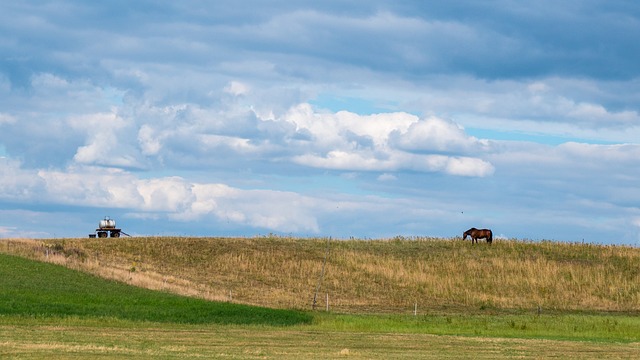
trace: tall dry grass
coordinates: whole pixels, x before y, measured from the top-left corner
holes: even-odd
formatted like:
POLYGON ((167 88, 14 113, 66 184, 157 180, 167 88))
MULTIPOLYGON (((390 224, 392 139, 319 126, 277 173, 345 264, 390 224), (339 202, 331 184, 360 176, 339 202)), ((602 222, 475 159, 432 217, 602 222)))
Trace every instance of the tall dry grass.
POLYGON ((277 237, 235 238, 153 237, 131 238, 35 240, 0 240, 0 251, 57 263, 101 276, 145 287, 212 299, 275 307, 310 309, 319 282, 318 306, 324 309, 327 293, 330 309, 342 312, 412 312, 416 303, 420 312, 430 312, 478 309, 537 309, 616 311, 640 311, 640 249, 633 247, 509 240, 500 240, 489 246, 483 243, 476 245, 457 239, 401 238, 382 240, 330 240, 324 278, 320 279, 328 240, 277 237))

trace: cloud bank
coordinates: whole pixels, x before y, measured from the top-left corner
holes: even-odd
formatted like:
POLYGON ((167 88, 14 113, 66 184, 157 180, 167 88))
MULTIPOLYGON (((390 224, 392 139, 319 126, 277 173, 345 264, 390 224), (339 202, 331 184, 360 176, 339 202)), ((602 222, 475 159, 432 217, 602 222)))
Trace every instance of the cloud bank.
POLYGON ((232 6, 225 2, 88 3, 69 0, 54 2, 24 2, 0 4, 0 30, 7 35, 0 43, 0 220, 0 236, 84 236, 103 215, 110 215, 138 234, 245 235, 268 232, 314 236, 377 237, 400 235, 454 236, 471 226, 490 227, 507 237, 640 244, 640 194, 638 190, 640 143, 639 44, 629 35, 640 31, 640 7, 623 1, 606 1, 521 4, 507 1, 479 4, 474 2, 372 1, 362 5, 308 2, 272 4, 249 0, 232 6))

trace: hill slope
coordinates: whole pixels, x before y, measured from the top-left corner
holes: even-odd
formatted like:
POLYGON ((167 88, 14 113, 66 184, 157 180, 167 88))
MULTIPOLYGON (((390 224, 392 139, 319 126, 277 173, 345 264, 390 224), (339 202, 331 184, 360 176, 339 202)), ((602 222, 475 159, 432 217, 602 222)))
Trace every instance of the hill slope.
POLYGON ((324 308, 327 297, 331 310, 343 312, 378 312, 411 313, 418 307, 419 312, 438 312, 524 309, 640 312, 640 252, 639 248, 549 242, 497 241, 491 247, 484 244, 475 245, 458 239, 402 238, 387 240, 340 240, 269 237, 240 238, 141 237, 135 238, 82 239, 4 241, 1 251, 63 263, 71 267, 151 288, 165 289, 194 296, 281 308, 310 309, 318 288, 317 307, 324 308), (321 277, 325 254, 327 258, 324 273, 321 277))
POLYGON ((45 317, 79 316, 84 317, 109 317, 143 321, 199 324, 203 323, 290 325, 310 322, 310 316, 301 312, 261 308, 225 303, 217 303, 144 289, 117 282, 110 281, 55 265, 30 260, 18 257, 0 254, 0 314, 45 317))

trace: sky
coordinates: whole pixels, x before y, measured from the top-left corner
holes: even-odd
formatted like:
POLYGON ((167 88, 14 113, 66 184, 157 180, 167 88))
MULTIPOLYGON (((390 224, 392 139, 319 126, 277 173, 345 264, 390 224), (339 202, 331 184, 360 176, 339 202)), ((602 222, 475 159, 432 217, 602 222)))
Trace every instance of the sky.
POLYGON ((640 246, 640 3, 629 1, 380 1, 198 1, 1 1, 0 7, 0 238, 87 237, 106 215, 130 235, 203 236, 251 236, 270 235, 338 238, 457 237, 470 227, 491 228, 495 237, 640 246))

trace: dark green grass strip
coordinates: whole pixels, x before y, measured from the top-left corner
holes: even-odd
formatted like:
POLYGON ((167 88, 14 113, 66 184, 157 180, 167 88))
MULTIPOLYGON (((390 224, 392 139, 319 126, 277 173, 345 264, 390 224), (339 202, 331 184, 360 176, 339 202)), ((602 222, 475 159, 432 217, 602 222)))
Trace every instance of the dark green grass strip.
POLYGON ((213 302, 139 288, 93 276, 52 264, 37 262, 18 257, 0 254, 0 314, 42 317, 65 317, 69 316, 92 317, 112 317, 140 321, 181 323, 190 324, 247 324, 282 326, 311 323, 312 315, 300 311, 264 308, 227 303, 213 302))

